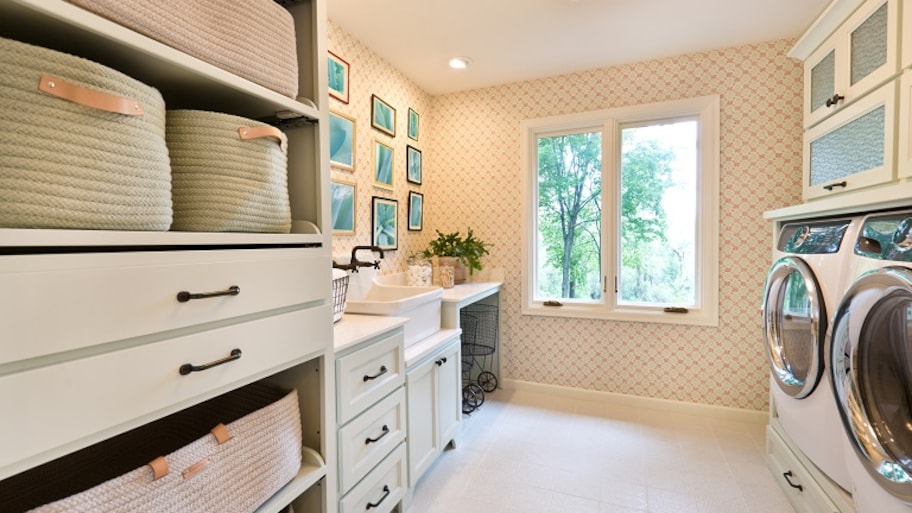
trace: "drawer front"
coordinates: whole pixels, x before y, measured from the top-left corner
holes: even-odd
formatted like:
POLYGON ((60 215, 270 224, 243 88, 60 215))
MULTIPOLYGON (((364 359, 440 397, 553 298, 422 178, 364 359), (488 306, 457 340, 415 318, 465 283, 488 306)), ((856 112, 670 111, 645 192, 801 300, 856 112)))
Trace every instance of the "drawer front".
POLYGON ((357 417, 339 430, 339 439, 338 444, 340 476, 340 488, 343 494, 356 484, 361 479, 394 448, 406 439, 405 410, 405 391, 403 387, 398 390, 357 417))
POLYGON ((785 442, 772 428, 767 426, 767 455, 769 466, 775 478, 797 513, 843 513, 830 499, 788 447, 785 442))
POLYGON ((356 352, 337 359, 337 386, 338 424, 344 424, 404 383, 404 338, 401 330, 396 330, 394 333, 368 343, 356 352))
POLYGON ((0 411, 9 413, 0 424, 0 480, 32 465, 49 460, 222 393, 236 386, 259 379, 291 364, 305 359, 329 346, 331 339, 331 306, 322 306, 85 358, 11 374, 0 376, 0 411), (178 370, 185 364, 201 365, 228 357, 235 348, 241 350, 241 358, 202 371, 181 375, 178 370))
POLYGON ((4 342, 0 349, 0 364, 151 334, 322 299, 329 296, 330 276, 325 257, 304 249, 201 251, 6 256, 0 258, 0 323, 4 328, 4 342), (239 294, 178 301, 178 292, 203 293, 225 291, 234 286, 239 288, 239 294))
POLYGON ((362 481, 340 500, 340 513, 362 513, 366 511, 373 513, 388 513, 404 498, 406 491, 406 474, 405 457, 406 453, 405 444, 401 444, 386 458, 362 481))

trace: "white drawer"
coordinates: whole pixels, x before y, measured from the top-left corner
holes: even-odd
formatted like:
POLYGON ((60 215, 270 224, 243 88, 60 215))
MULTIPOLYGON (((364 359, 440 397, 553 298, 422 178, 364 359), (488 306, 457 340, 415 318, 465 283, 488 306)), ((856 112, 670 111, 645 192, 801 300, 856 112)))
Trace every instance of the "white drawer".
POLYGON ((404 372, 403 335, 401 329, 392 334, 370 343, 353 353, 337 359, 337 386, 338 424, 344 424, 404 383, 404 372))
POLYGON ((405 444, 401 444, 374 469, 371 473, 340 500, 340 513, 363 513, 367 511, 374 513, 388 513, 400 502, 405 495, 407 482, 405 456, 406 452, 405 444))
POLYGON ((767 426, 767 455, 769 466, 781 488, 797 513, 844 513, 829 497, 804 466, 792 452, 784 441, 772 427, 767 426))
POLYGON ((328 347, 331 342, 331 306, 322 306, 126 349, 0 376, 0 412, 4 412, 0 428, 0 480, 37 463, 46 461, 127 430, 275 372, 328 347), (178 370, 186 363, 201 365, 227 357, 235 349, 241 350, 241 358, 202 371, 181 375, 178 370))
POLYGON ((91 253, 60 255, 22 255, 0 257, 0 325, 5 330, 0 348, 0 364, 204 323, 328 298, 331 279, 325 257, 307 249, 266 249, 260 250, 145 252, 129 253, 91 253), (240 287, 237 294, 178 302, 178 292, 203 293, 224 291, 233 286, 240 287))
POLYGON ((339 439, 338 444, 340 476, 340 488, 343 494, 352 487, 362 478, 394 448, 404 441, 406 436, 405 415, 405 392, 403 387, 366 411, 339 430, 339 439))

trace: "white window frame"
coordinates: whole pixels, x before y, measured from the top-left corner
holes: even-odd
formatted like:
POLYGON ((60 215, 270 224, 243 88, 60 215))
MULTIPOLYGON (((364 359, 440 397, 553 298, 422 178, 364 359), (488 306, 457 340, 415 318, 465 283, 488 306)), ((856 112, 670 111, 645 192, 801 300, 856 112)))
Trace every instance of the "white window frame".
POLYGON ((532 315, 689 325, 718 326, 719 240, 719 95, 700 97, 527 120, 521 123, 522 209, 522 266, 523 272, 521 296, 523 315, 532 315), (698 120, 698 174, 696 244, 696 308, 688 308, 687 313, 675 313, 658 306, 635 307, 618 304, 614 285, 619 266, 617 253, 620 153, 620 129, 621 125, 692 116, 698 120), (578 301, 555 298, 563 306, 544 306, 545 300, 534 300, 536 272, 535 233, 537 229, 538 183, 537 138, 544 135, 585 129, 602 131, 603 205, 613 207, 603 209, 602 228, 603 237, 601 262, 606 290, 600 302, 578 301))

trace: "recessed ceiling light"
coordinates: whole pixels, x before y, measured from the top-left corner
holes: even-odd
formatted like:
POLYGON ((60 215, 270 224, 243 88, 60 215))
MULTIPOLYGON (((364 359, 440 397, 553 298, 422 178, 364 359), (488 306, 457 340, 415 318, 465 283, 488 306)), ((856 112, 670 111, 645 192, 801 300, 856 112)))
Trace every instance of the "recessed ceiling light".
POLYGON ((449 66, 454 69, 466 69, 472 63, 471 59, 464 57, 455 57, 449 60, 449 66))

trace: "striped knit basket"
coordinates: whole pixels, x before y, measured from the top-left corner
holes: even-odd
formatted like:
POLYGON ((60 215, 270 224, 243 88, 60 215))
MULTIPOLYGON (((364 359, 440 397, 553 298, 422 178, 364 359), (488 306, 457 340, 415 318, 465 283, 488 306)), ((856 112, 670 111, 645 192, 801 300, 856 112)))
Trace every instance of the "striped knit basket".
MULTIPOLYGON (((31 513, 245 513, 252 512, 294 478, 301 468, 302 434, 297 391, 292 391, 278 400, 238 419, 216 427, 212 432, 157 458, 149 459, 150 463, 103 482, 86 490, 30 510, 31 513)), ((106 454, 109 459, 132 457, 131 452, 148 451, 149 447, 162 444, 157 438, 175 438, 179 433, 161 435, 161 430, 185 429, 189 431, 198 426, 199 420, 213 416, 204 402, 200 415, 193 411, 176 423, 165 418, 158 431, 141 428, 135 433, 125 433, 126 440, 118 441, 121 451, 97 450, 97 454, 106 454)), ((259 399, 246 397, 244 391, 236 397, 243 402, 259 399)), ((70 468, 69 472, 92 472, 92 468, 70 468)), ((19 494, 28 491, 20 487, 19 494)))
POLYGON ((173 231, 289 233, 291 226, 291 219, 287 177, 287 138, 279 129, 253 120, 227 114, 189 110, 174 110, 167 113, 166 137, 171 157, 173 186, 174 216, 173 231))
POLYGON ((298 69, 294 20, 290 13, 272 0, 68 0, 73 3, 190 55, 291 98, 298 95, 298 69))
POLYGON ((164 101, 157 90, 112 69, 85 59, 0 37, 0 143, 0 227, 130 230, 167 230, 171 222, 170 167, 164 136, 165 110, 164 101))

